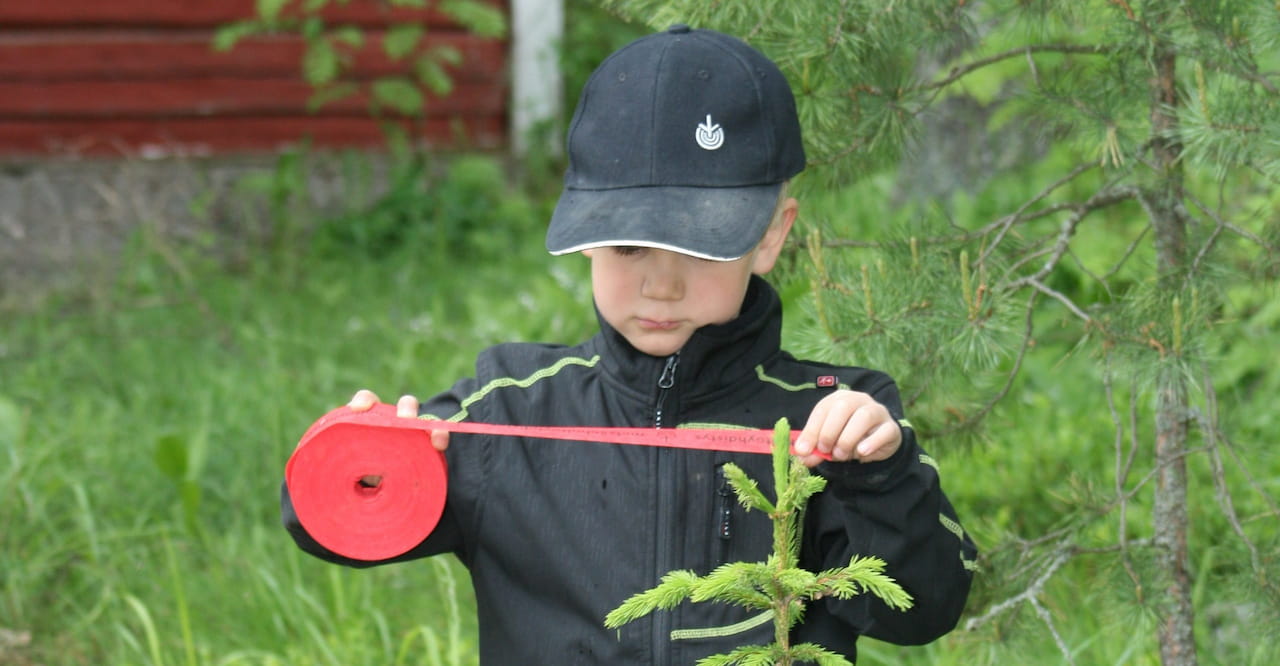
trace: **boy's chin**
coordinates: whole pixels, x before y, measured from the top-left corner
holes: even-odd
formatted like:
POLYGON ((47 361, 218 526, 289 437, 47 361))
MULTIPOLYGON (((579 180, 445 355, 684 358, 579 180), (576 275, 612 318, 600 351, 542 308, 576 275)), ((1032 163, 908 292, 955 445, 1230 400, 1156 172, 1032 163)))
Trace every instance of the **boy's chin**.
POLYGON ((639 351, 648 355, 658 357, 667 357, 679 351, 688 340, 689 335, 669 334, 635 334, 625 336, 630 344, 639 351))

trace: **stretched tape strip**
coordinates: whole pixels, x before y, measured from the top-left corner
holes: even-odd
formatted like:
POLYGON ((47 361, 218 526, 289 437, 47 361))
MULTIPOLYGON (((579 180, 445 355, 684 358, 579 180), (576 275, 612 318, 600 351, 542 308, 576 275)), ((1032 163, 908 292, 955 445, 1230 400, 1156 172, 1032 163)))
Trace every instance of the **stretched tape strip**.
MULTIPOLYGON (((430 445, 429 432, 435 430, 462 433, 763 454, 772 453, 772 430, 676 429, 596 427, 526 426, 398 418, 393 405, 378 404, 368 411, 357 412, 343 406, 328 412, 309 427, 286 465, 285 479, 296 516, 312 537, 329 550, 352 559, 371 561, 397 556, 417 545, 434 529, 443 512, 447 490, 447 473, 444 455, 430 445)), ((792 432, 793 445, 798 433, 792 432)))

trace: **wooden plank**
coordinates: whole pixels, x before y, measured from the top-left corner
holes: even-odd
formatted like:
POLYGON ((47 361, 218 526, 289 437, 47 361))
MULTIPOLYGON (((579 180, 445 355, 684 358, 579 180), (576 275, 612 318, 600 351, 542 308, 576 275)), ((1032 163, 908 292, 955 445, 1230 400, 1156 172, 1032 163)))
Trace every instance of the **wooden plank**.
MULTIPOLYGON (((295 116, 291 117, 186 118, 155 121, 118 119, 53 121, 41 120, 0 122, 0 155, 59 155, 145 157, 273 152, 295 145, 305 137, 311 138, 316 146, 327 148, 382 148, 386 144, 377 124, 368 118, 349 118, 295 116)), ((430 119, 414 132, 423 145, 486 149, 499 147, 505 139, 505 119, 501 116, 468 115, 463 117, 430 119)))
MULTIPOLYGON (((291 79, 244 79, 218 77, 203 79, 59 82, 13 82, 0 80, 0 123, 10 119, 67 118, 84 116, 101 117, 119 116, 138 117, 240 115, 294 115, 304 113, 313 91, 306 83, 291 79)), ((446 98, 426 100, 429 115, 503 113, 506 101, 506 87, 462 82, 446 98)), ((325 114, 362 115, 367 113, 367 97, 357 94, 324 106, 322 110, 325 114)))
MULTIPOLYGON (((17 81, 122 80, 222 76, 260 78, 301 78, 300 63, 304 49, 301 38, 284 36, 246 40, 227 52, 215 52, 211 47, 212 32, 127 32, 87 33, 68 31, 42 31, 19 34, 0 34, 0 80, 17 81)), ((450 47, 462 54, 462 65, 447 68, 456 82, 498 81, 503 75, 507 45, 497 40, 483 40, 463 33, 431 32, 423 39, 423 48, 450 47)), ((351 53, 351 73, 363 79, 407 70, 407 63, 390 61, 381 48, 382 30, 369 33, 364 48, 351 53)))
MULTIPOLYGON (((30 0, 6 0, 0 3, 0 29, 64 26, 159 27, 207 27, 255 17, 256 0, 52 0, 45 2, 30 0)), ((396 8, 377 0, 355 0, 342 7, 333 2, 323 15, 330 22, 372 26, 384 26, 394 22, 418 21, 438 28, 459 27, 453 19, 433 9, 396 8)), ((507 0, 485 0, 490 4, 507 11, 507 0)), ((296 9, 287 9, 286 13, 297 14, 296 9)), ((297 1, 290 3, 289 8, 298 7, 297 1)))

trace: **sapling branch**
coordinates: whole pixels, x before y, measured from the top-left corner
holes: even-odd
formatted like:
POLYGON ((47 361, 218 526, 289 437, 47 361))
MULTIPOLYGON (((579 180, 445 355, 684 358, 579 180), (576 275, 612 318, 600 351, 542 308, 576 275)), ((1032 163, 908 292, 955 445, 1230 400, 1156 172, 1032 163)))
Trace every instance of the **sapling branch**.
POLYGON ((850 662, 820 646, 808 643, 792 646, 789 633, 802 619, 807 603, 826 597, 848 599, 867 592, 876 596, 891 608, 904 611, 912 607, 913 599, 896 581, 884 574, 885 562, 875 557, 852 556, 848 566, 815 573, 799 568, 802 516, 808 499, 825 488, 826 479, 811 474, 806 466, 790 455, 790 427, 784 418, 775 425, 772 465, 776 495, 772 502, 743 470, 730 462, 724 465, 725 475, 742 506, 769 514, 773 525, 773 552, 764 562, 724 564, 702 577, 689 570, 669 572, 655 587, 632 596, 606 616, 604 626, 614 629, 657 610, 670 610, 686 600, 694 603, 711 601, 771 612, 774 624, 773 644, 742 646, 726 654, 713 655, 698 661, 699 666, 763 663, 787 666, 802 662, 847 666, 850 662))

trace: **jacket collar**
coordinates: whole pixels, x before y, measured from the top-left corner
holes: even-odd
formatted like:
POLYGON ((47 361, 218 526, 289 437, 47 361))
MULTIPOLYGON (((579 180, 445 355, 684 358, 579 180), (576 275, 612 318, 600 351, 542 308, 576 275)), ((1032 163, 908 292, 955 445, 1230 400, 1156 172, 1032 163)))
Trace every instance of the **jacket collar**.
MULTIPOLYGON (((695 395, 727 386, 755 373, 755 367, 779 352, 782 316, 780 299, 771 285, 761 277, 752 275, 741 311, 737 318, 724 324, 704 326, 696 331, 679 353, 677 378, 683 395, 695 395)), ((604 320, 596 309, 601 330, 594 341, 602 357, 602 366, 607 374, 628 388, 647 394, 653 391, 667 362, 666 357, 654 357, 637 350, 615 329, 604 320)))

